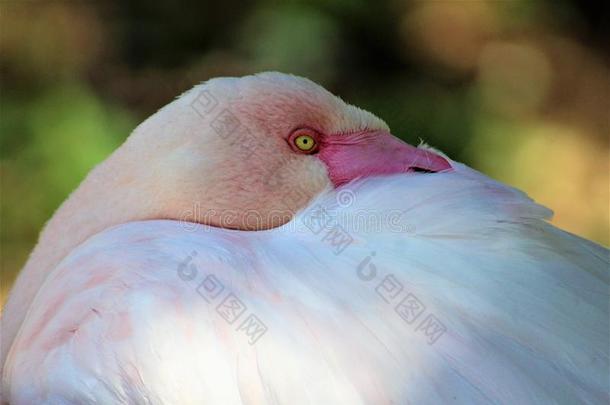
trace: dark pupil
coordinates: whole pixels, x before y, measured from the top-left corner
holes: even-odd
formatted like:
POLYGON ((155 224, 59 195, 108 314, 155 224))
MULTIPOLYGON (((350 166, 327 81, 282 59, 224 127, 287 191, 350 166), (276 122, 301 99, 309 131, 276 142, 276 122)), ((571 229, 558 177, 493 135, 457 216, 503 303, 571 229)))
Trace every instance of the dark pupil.
POLYGON ((303 138, 303 143, 306 144, 308 143, 308 139, 306 137, 304 140, 303 138))

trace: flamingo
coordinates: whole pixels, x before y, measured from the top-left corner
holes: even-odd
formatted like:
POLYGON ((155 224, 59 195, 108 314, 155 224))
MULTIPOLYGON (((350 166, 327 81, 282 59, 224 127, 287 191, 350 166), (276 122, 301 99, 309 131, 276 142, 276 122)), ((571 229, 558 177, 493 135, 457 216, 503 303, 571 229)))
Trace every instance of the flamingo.
POLYGON ((386 123, 372 114, 348 104, 308 79, 272 72, 237 78, 215 78, 195 87, 144 121, 108 159, 95 168, 51 218, 12 290, 2 316, 2 400, 14 404, 237 404, 576 403, 601 404, 609 402, 609 250, 552 226, 547 220, 552 213, 519 191, 495 181, 425 145, 413 147, 392 136, 386 123))

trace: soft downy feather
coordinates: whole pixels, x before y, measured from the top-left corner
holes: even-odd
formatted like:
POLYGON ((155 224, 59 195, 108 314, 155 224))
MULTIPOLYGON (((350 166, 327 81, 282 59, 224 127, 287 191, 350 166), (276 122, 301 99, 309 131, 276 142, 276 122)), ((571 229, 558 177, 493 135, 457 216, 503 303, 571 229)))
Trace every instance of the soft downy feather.
POLYGON ((609 403, 609 295, 608 250, 557 229, 545 221, 551 212, 516 191, 454 162, 455 172, 367 179, 325 192, 284 227, 258 232, 233 231, 174 221, 138 221, 108 229, 80 245, 50 274, 30 309, 10 354, 3 381, 12 404, 44 403, 251 404, 530 403, 609 403))

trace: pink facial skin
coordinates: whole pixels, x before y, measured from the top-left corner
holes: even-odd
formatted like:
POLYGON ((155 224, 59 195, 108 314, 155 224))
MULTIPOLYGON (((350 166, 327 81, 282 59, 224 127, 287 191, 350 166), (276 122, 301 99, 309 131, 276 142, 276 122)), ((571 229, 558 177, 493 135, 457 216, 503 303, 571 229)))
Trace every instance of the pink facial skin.
POLYGON ((321 137, 317 156, 326 164, 332 182, 337 187, 355 179, 379 175, 384 175, 422 171, 433 172, 449 171, 453 168, 446 159, 428 150, 417 148, 407 144, 385 131, 366 131, 355 133, 321 137))

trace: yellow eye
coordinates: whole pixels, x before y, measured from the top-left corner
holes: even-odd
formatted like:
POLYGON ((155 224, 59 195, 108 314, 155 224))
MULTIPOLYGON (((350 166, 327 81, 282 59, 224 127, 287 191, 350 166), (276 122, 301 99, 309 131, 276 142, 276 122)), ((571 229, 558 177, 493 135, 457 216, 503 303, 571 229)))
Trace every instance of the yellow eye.
POLYGON ((300 150, 305 152, 309 152, 313 150, 316 145, 316 142, 314 138, 308 135, 300 135, 294 138, 294 145, 300 150))

